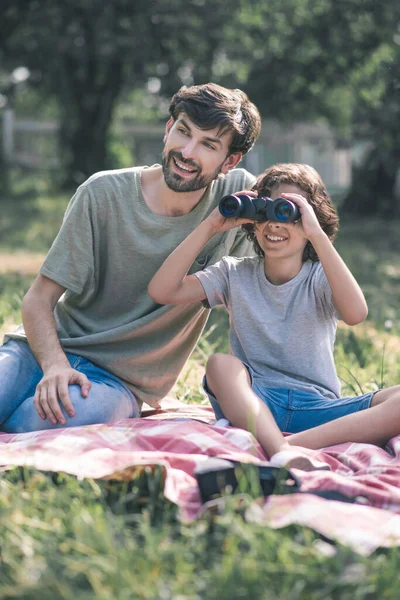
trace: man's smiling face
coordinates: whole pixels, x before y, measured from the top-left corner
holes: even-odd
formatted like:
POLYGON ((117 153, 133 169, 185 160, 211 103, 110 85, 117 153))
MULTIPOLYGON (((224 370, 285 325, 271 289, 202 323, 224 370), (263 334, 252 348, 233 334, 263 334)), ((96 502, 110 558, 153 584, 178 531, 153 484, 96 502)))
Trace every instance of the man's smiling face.
POLYGON ((171 118, 167 123, 164 141, 165 145, 162 157, 162 165, 165 182, 170 189, 176 192, 193 192, 205 188, 221 173, 227 173, 240 159, 241 155, 233 154, 228 155, 232 134, 227 132, 221 135, 218 128, 210 130, 203 130, 198 128, 185 113, 181 113, 176 121, 171 118))

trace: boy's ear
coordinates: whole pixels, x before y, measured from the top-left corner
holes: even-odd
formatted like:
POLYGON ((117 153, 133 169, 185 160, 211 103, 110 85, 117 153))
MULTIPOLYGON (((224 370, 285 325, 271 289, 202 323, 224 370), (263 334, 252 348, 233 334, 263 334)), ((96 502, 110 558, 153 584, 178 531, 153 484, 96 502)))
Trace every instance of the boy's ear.
POLYGON ((241 152, 237 152, 239 153, 233 153, 229 155, 228 156, 224 162, 221 171, 224 174, 228 173, 229 171, 235 167, 240 161, 243 155, 241 152))
POLYGON ((174 121, 173 117, 170 117, 166 124, 164 137, 163 140, 164 144, 166 142, 169 132, 172 127, 174 123, 174 121))

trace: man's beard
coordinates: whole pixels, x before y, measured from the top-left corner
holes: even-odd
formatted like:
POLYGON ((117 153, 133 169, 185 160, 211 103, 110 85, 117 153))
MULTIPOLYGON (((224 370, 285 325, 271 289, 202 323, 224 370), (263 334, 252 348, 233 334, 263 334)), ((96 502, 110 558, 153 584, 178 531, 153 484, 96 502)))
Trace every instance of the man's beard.
POLYGON ((221 170, 223 163, 211 174, 207 175, 202 175, 201 170, 195 162, 185 160, 179 152, 171 151, 166 155, 165 150, 162 155, 162 164, 164 179, 167 186, 174 192, 193 192, 207 187, 211 182, 217 178, 221 170), (190 168, 191 167, 199 169, 193 179, 187 180, 182 176, 177 173, 172 171, 169 166, 173 159, 173 157, 190 168))

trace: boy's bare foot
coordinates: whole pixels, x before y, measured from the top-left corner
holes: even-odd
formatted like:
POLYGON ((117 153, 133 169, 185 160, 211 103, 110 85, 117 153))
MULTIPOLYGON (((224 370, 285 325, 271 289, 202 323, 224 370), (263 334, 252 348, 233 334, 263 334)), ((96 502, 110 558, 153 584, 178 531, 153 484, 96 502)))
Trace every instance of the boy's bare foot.
POLYGON ((287 469, 296 468, 304 471, 325 470, 330 470, 330 466, 326 463, 316 459, 313 455, 308 455, 306 449, 294 447, 289 447, 291 448, 281 450, 274 454, 269 460, 269 464, 276 467, 284 467, 287 469))

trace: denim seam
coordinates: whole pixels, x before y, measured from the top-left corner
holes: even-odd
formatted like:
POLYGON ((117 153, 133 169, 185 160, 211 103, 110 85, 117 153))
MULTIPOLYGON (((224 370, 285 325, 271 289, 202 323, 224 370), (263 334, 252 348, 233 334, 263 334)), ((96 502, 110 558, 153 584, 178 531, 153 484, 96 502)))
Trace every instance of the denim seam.
POLYGON ((285 422, 285 426, 283 427, 283 431, 289 431, 290 425, 293 417, 292 400, 292 390, 289 390, 288 394, 287 413, 286 419, 285 422))
POLYGON ((130 398, 131 402, 138 407, 138 401, 133 393, 124 382, 117 377, 100 367, 89 361, 84 357, 75 355, 75 359, 72 360, 71 363, 72 368, 77 369, 82 365, 88 364, 92 366, 97 370, 107 375, 107 379, 103 378, 90 377, 89 380, 94 383, 102 384, 109 387, 117 390, 121 390, 126 392, 130 398))
POLYGON ((369 397, 365 399, 363 405, 363 409, 367 409, 371 407, 371 403, 374 396, 376 392, 373 392, 369 397))
POLYGON ((267 402, 275 405, 276 406, 285 410, 288 410, 288 406, 284 404, 282 404, 276 400, 275 399, 271 399, 263 394, 261 389, 256 386, 252 388, 255 393, 259 396, 263 403, 267 402))
POLYGON ((78 355, 67 352, 66 355, 68 360, 69 360, 71 367, 76 369, 80 364, 86 360, 82 357, 78 355))
POLYGON ((351 398, 348 402, 340 402, 336 405, 334 400, 332 404, 321 407, 310 407, 298 406, 292 407, 292 411, 323 411, 338 407, 352 406, 358 403, 363 407, 369 407, 371 401, 374 394, 372 391, 370 396, 362 400, 358 397, 351 398))

